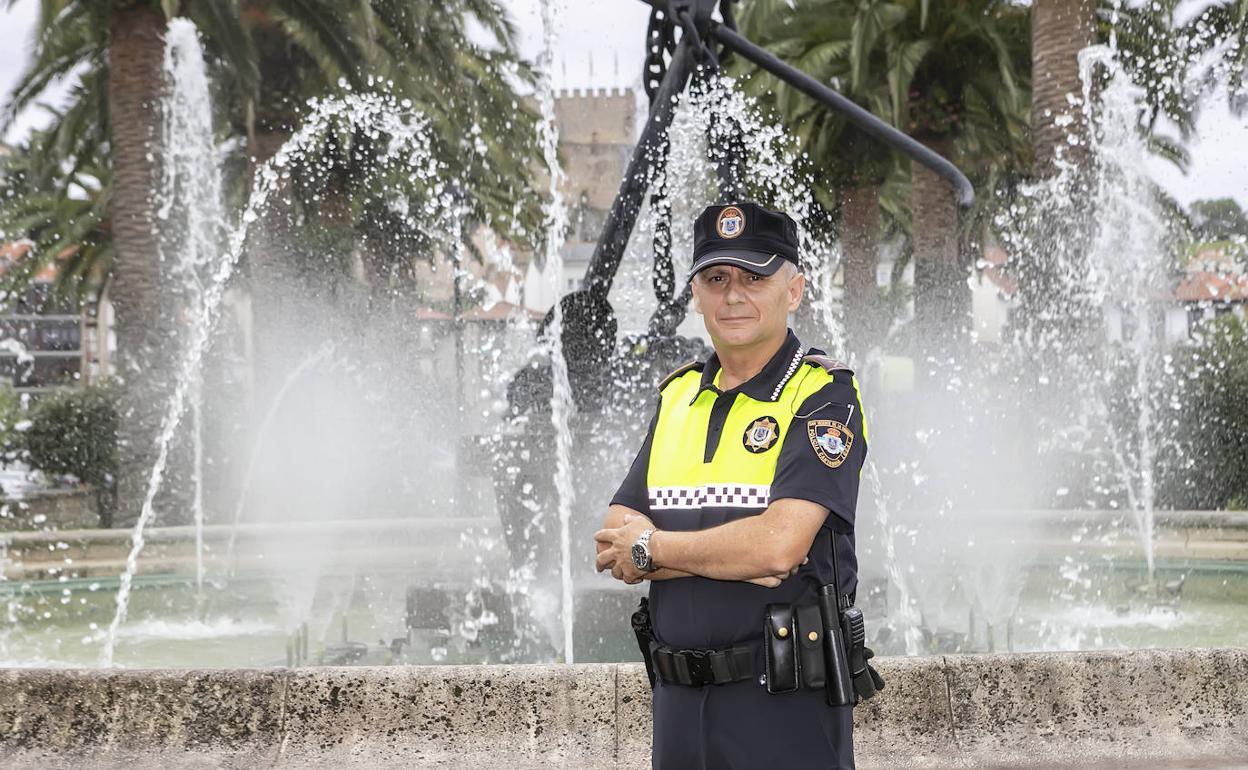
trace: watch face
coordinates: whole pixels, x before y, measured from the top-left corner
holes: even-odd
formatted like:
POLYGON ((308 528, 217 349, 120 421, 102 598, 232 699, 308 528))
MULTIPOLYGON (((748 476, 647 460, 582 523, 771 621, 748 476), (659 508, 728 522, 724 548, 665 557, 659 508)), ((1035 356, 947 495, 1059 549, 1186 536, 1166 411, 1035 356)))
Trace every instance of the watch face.
POLYGON ((632 545, 632 560, 636 568, 641 569, 645 569, 648 565, 649 560, 647 551, 640 543, 632 545))

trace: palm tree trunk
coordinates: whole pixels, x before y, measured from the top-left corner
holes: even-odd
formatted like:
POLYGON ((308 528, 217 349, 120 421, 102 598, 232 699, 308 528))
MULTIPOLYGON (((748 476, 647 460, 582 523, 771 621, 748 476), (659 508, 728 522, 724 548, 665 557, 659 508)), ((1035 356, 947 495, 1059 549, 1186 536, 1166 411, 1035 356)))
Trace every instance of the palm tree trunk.
MULTIPOLYGON (((955 356, 966 343, 971 305, 967 263, 961 250, 958 234, 958 213, 954 192, 947 182, 917 162, 911 162, 911 240, 915 270, 915 318, 922 360, 937 369, 955 356)), ((945 139, 925 142, 937 152, 947 156, 950 143, 945 139)))
POLYGON ((113 185, 111 202, 115 258, 110 292, 114 308, 118 354, 117 371, 125 386, 120 406, 118 504, 114 525, 130 525, 137 519, 156 452, 156 442, 173 362, 175 330, 153 227, 152 194, 155 181, 155 152, 160 122, 159 108, 165 23, 161 10, 150 4, 118 1, 112 8, 109 25, 109 100, 113 185))
MULTIPOLYGON (((1091 331, 1098 322, 1100 312, 1083 290, 1087 249, 1095 219, 1095 200, 1091 200, 1085 178, 1094 161, 1091 155, 1078 60, 1079 51, 1096 42, 1096 0, 1034 0, 1031 17, 1032 51, 1032 122, 1036 177, 1053 180, 1062 186, 1041 200, 1042 209, 1033 214, 1028 252, 1017 255, 1016 270, 1019 282, 1018 330, 1034 351, 1035 363, 1050 373, 1050 379, 1065 376, 1071 367, 1060 364, 1069 354, 1071 345, 1092 340, 1091 331), (1071 169, 1058 179, 1057 172, 1067 163, 1071 169)), ((1058 394, 1068 392, 1056 385, 1050 389, 1058 394)))
POLYGON ((867 183, 850 188, 844 192, 841 209, 841 227, 842 259, 845 296, 843 305, 848 349, 860 359, 871 346, 878 344, 882 333, 876 283, 880 218, 878 185, 867 183))
POLYGON ((1055 171, 1055 164, 1058 159, 1065 159, 1081 166, 1087 162, 1087 128, 1082 107, 1082 83, 1079 76, 1078 52, 1096 41, 1095 18, 1095 0, 1034 0, 1031 13, 1032 45, 1032 109, 1031 116, 1034 141, 1036 172, 1039 176, 1051 176, 1055 171))

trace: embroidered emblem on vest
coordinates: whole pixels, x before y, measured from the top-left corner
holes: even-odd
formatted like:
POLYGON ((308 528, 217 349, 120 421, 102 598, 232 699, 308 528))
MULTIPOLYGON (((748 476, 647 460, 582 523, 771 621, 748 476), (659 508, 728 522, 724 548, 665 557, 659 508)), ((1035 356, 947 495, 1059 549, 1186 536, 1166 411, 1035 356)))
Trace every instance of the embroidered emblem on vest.
POLYGON ((854 434, 843 423, 832 420, 809 420, 807 424, 808 434, 812 447, 822 463, 831 468, 838 468, 848 456, 854 440, 854 434))
POLYGON ((752 453, 758 454, 766 451, 776 444, 779 437, 778 422, 770 416, 765 416, 754 421, 746 430, 743 437, 743 443, 746 449, 752 453))

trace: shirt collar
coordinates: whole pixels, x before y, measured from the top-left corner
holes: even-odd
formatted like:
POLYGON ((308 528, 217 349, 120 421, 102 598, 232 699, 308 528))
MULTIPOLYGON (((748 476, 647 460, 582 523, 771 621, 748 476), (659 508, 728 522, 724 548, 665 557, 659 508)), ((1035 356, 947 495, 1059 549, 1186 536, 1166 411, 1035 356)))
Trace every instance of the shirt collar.
POLYGON ((693 399, 692 403, 707 389, 719 394, 724 393, 742 393, 757 401, 777 401, 783 388, 796 372, 803 356, 803 347, 792 330, 788 330, 785 340, 781 347, 754 377, 729 391, 722 391, 713 383, 721 367, 717 353, 712 353, 703 369, 699 388, 693 399))

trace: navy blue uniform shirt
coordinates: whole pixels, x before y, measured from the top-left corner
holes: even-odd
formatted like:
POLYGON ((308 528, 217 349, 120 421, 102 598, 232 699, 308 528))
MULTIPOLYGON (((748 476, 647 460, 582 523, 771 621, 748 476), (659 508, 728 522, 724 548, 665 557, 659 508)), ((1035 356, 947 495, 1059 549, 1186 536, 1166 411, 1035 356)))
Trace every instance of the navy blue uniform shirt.
MULTIPOLYGON (((764 608, 767 603, 815 603, 819 586, 834 583, 832 538, 836 538, 841 593, 852 594, 856 588, 857 563, 854 551, 854 525, 860 473, 867 451, 860 400, 850 370, 837 369, 831 381, 801 403, 783 437, 767 501, 796 497, 822 505, 830 512, 811 546, 808 563, 774 590, 740 581, 720 581, 696 576, 652 582, 649 591, 655 635, 659 642, 677 648, 720 648, 761 641, 764 608), (807 421, 823 419, 842 421, 855 435, 847 458, 835 469, 821 461, 808 436, 807 421)), ((821 355, 819 350, 806 351, 791 330, 782 346, 756 376, 729 391, 721 391, 713 384, 721 365, 714 354, 702 365, 701 391, 712 390, 717 399, 706 424, 689 424, 686 429, 708 437, 706 463, 713 458, 723 420, 735 399, 745 398, 774 403, 799 367, 792 365, 806 354, 821 355)), ((718 506, 709 498, 698 511, 653 508, 647 477, 657 414, 625 479, 611 501, 646 514, 660 530, 700 530, 764 512, 766 504, 752 508, 718 506)))

